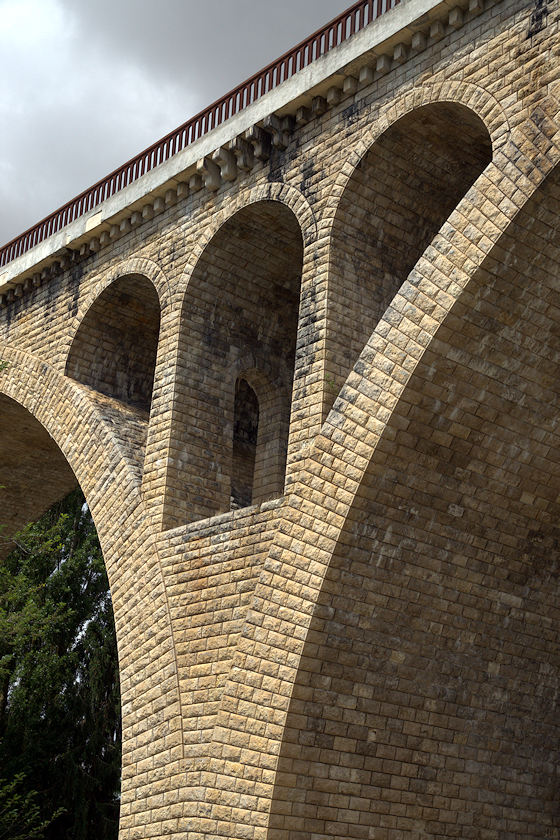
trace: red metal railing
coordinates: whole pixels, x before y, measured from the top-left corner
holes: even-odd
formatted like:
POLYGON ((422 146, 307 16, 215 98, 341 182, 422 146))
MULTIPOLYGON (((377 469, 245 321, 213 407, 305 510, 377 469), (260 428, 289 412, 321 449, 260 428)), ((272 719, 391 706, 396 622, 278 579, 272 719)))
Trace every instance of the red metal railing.
POLYGON ((359 0, 346 11, 275 61, 169 134, 89 188, 38 223, 0 248, 0 267, 21 255, 42 241, 162 163, 243 109, 366 26, 371 22, 398 4, 400 0, 359 0))

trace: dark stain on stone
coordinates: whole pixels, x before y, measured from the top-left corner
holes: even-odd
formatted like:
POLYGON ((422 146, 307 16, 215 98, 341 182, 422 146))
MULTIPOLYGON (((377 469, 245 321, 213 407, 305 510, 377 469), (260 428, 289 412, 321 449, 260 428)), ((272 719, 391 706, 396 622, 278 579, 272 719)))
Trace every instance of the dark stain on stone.
POLYGON ((284 182, 285 171, 287 167, 288 163, 285 151, 272 148, 269 160, 268 182, 284 182))
POLYGON ((531 38, 546 27, 547 21, 547 17, 549 13, 547 0, 535 0, 535 7, 531 15, 529 30, 528 29, 527 38, 531 38))
POLYGON ((79 264, 72 267, 66 274, 66 286, 69 297, 68 310, 69 315, 73 318, 77 316, 79 307, 80 291, 81 282, 83 275, 83 269, 79 264))
POLYGON ((357 121, 359 114, 359 108, 356 103, 352 103, 348 108, 341 112, 341 116, 346 125, 349 126, 353 125, 357 121))
POLYGON ((300 183, 300 192, 306 196, 311 203, 313 203, 315 199, 314 192, 311 187, 311 183, 315 174, 314 162, 312 159, 305 162, 302 167, 302 179, 300 183))

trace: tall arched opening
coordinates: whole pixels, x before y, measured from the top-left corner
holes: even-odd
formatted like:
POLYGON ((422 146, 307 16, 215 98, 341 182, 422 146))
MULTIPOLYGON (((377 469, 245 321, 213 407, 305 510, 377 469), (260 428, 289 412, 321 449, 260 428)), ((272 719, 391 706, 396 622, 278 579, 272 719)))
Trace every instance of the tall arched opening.
POLYGON ((330 250, 327 351, 327 382, 331 396, 327 403, 328 409, 369 337, 401 285, 443 224, 491 159, 492 149, 489 133, 481 119, 465 106, 451 102, 440 102, 419 107, 402 117, 384 132, 362 158, 346 185, 333 224, 330 250))
POLYGON ((191 276, 184 301, 168 466, 164 523, 168 528, 244 506, 249 498, 254 505, 283 494, 297 334, 303 250, 301 230, 294 213, 279 201, 262 201, 245 207, 228 220, 208 243, 191 276), (232 479, 232 469, 242 467, 240 429, 257 436, 255 414, 259 413, 258 438, 254 443, 251 487, 239 494, 232 479), (267 462, 271 470, 266 482, 261 466, 267 462))

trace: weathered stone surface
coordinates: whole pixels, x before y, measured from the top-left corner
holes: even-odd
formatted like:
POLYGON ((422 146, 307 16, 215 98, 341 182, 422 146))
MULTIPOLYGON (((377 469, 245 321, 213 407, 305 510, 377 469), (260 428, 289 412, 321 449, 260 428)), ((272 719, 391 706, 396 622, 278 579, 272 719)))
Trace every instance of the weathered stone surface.
POLYGON ((443 9, 416 37, 405 31, 384 54, 368 58, 337 79, 286 113, 201 162, 201 169, 116 222, 93 240, 71 244, 62 264, 22 278, 0 309, 0 447, 1 520, 13 531, 80 482, 92 509, 108 569, 115 611, 121 671, 124 733, 121 840, 155 837, 278 840, 557 837, 560 830, 555 782, 558 770, 560 429, 560 190, 558 8, 552 4, 537 31, 531 4, 508 0, 443 9))

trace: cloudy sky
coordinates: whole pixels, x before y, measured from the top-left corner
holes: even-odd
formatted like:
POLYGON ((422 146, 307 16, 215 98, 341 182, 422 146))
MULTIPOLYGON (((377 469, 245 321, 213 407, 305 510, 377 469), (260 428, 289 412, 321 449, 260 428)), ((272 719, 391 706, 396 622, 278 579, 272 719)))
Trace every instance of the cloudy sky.
POLYGON ((169 0, 0 0, 0 245, 20 233, 235 86, 351 5, 349 0, 169 0))

